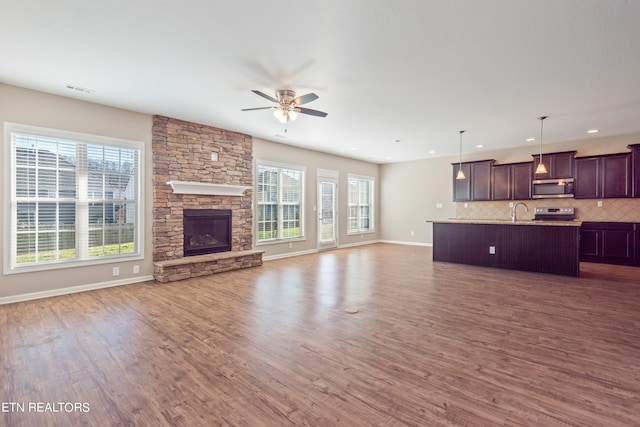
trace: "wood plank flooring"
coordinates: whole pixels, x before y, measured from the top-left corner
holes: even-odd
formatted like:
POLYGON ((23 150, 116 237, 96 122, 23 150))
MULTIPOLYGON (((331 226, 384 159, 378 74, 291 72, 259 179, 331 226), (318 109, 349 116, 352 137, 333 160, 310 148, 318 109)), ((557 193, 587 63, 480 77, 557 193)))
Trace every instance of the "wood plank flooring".
POLYGON ((583 264, 581 279, 431 262, 431 248, 378 244, 266 262, 260 267, 167 284, 145 283, 0 306, 0 426, 126 426, 494 426, 640 426, 640 287, 637 268, 583 264), (358 314, 346 314, 348 307, 358 307, 358 314), (78 402, 85 410, 69 411, 78 402))

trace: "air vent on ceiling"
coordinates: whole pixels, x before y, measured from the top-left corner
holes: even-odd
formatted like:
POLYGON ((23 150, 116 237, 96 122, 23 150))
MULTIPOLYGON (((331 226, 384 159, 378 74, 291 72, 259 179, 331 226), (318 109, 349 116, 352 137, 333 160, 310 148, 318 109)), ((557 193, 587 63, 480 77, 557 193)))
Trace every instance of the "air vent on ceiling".
POLYGON ((65 85, 68 89, 84 93, 89 94, 93 93, 94 91, 94 90, 73 85, 69 84, 65 85))

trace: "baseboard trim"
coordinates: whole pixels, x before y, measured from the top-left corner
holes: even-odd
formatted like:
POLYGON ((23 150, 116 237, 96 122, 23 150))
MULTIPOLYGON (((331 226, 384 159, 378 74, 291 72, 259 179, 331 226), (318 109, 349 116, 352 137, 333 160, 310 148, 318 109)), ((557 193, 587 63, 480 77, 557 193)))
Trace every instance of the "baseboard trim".
MULTIPOLYGON (((336 249, 343 249, 379 243, 398 244, 404 245, 432 247, 432 244, 428 243, 405 242, 403 241, 381 240, 366 240, 368 241, 350 243, 338 245, 336 249)), ((263 261, 268 261, 287 258, 292 257, 322 252, 317 249, 312 249, 314 250, 301 251, 268 256, 263 256, 263 261)))
POLYGON ((312 250, 293 252, 280 254, 268 256, 263 256, 263 261, 268 261, 287 258, 292 257, 311 254, 319 252, 317 248, 312 250))
POLYGON ((0 297, 0 305, 1 305, 52 297, 75 293, 100 289, 131 284, 154 280, 153 276, 143 276, 139 277, 85 285, 76 286, 30 293, 4 297, 0 297))
POLYGON ((379 240, 366 240, 368 241, 350 243, 339 245, 338 246, 339 250, 340 249, 366 245, 380 243, 382 242, 379 240))
POLYGON ((416 246, 431 247, 434 245, 431 243, 409 242, 405 241, 381 240, 378 242, 383 243, 398 244, 403 245, 416 246))

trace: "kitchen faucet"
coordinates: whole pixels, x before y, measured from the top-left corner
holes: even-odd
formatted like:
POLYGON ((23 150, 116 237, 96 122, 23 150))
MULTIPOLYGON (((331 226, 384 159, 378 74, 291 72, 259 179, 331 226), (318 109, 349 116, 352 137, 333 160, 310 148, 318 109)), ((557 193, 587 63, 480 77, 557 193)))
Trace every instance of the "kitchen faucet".
POLYGON ((516 212, 518 205, 523 205, 524 207, 525 212, 528 212, 528 208, 526 204, 522 202, 517 202, 513 207, 512 211, 510 215, 512 222, 515 223, 516 221, 516 212))

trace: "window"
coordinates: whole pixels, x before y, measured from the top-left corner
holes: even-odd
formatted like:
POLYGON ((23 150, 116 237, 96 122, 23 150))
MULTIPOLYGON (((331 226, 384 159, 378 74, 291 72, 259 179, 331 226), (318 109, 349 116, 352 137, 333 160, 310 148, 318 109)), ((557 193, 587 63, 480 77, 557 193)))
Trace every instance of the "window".
POLYGON ((374 179, 370 177, 365 177, 353 175, 349 175, 348 180, 348 216, 347 220, 348 228, 347 233, 370 232, 374 230, 373 214, 374 210, 373 201, 374 179))
POLYGON ((258 162, 256 175, 257 185, 257 243, 290 239, 299 239, 304 237, 303 223, 304 225, 303 195, 305 168, 296 166, 288 166, 264 162, 258 162))
POLYGON ((7 197, 11 211, 7 227, 9 261, 4 264, 10 266, 9 273, 63 267, 74 263, 97 263, 124 257, 141 256, 140 224, 141 210, 140 200, 142 143, 6 123, 7 156, 10 187, 7 197))

